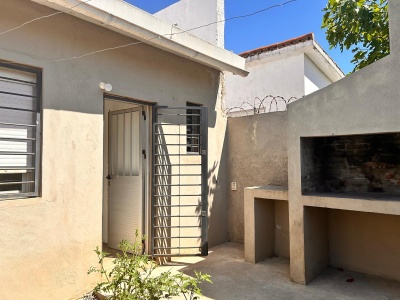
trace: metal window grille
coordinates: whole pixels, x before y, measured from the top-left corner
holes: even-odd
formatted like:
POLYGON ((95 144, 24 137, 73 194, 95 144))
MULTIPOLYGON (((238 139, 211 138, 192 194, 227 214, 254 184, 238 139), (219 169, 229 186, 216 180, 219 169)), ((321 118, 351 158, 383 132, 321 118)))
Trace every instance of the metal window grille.
POLYGON ((190 153, 199 153, 200 149, 200 132, 201 128, 200 123, 200 109, 194 109, 191 107, 201 107, 201 105, 193 103, 187 102, 187 106, 192 108, 188 108, 186 113, 187 113, 186 119, 187 129, 187 152, 190 153))
POLYGON ((27 67, 16 64, 0 62, 0 199, 12 199, 39 196, 40 156, 41 145, 40 138, 41 87, 42 78, 40 70, 27 67))

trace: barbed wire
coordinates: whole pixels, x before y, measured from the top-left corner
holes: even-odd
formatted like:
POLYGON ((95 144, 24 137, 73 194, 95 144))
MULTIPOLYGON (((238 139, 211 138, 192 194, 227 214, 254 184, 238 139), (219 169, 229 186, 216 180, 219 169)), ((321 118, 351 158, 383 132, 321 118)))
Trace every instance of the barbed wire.
POLYGON ((298 99, 297 97, 291 97, 287 99, 284 96, 268 95, 262 98, 258 97, 253 98, 253 104, 248 101, 244 101, 241 105, 231 107, 225 110, 226 115, 229 117, 267 113, 275 111, 286 111, 288 104, 298 99), (242 114, 238 113, 241 112, 242 114))

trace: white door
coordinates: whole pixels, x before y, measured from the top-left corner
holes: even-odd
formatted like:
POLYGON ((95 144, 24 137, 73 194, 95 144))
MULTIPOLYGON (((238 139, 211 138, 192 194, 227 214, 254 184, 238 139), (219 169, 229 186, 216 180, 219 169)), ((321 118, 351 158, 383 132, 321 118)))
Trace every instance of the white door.
POLYGON ((134 243, 135 240, 135 231, 139 230, 139 238, 143 233, 143 190, 142 177, 141 112, 141 108, 134 108, 117 111, 109 112, 109 173, 108 177, 109 187, 109 227, 108 246, 112 248, 118 249, 118 244, 124 239, 134 243))

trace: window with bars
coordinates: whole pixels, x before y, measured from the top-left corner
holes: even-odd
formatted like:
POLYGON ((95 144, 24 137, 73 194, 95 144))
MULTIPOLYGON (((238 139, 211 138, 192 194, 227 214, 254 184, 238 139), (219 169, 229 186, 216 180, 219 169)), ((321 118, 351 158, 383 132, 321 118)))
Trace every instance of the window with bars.
POLYGON ((0 199, 33 197, 39 195, 40 153, 40 122, 41 100, 41 71, 37 69, 26 67, 16 64, 0 62, 0 199))
POLYGON ((187 152, 190 153, 199 153, 200 151, 199 147, 200 143, 200 110, 195 108, 197 107, 201 107, 201 105, 189 102, 186 103, 189 108, 187 110, 186 122, 187 128, 187 152))

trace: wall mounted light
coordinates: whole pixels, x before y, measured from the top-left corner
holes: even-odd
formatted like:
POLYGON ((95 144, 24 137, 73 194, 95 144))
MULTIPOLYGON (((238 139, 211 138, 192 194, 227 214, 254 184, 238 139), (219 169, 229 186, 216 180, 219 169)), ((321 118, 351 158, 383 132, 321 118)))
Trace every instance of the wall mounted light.
POLYGON ((102 82, 99 85, 100 89, 105 90, 107 92, 108 92, 112 91, 112 85, 110 83, 106 83, 102 82))

